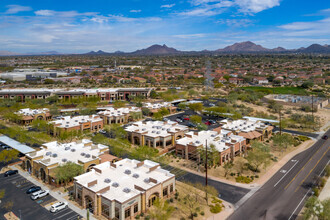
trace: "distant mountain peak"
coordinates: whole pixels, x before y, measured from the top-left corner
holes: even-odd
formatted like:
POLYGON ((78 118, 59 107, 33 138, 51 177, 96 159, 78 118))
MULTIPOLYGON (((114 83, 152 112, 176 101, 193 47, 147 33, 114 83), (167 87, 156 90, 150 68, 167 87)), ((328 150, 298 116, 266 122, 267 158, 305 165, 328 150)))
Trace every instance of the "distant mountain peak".
POLYGON ((264 52, 269 50, 265 48, 260 45, 258 45, 250 41, 244 41, 246 42, 233 43, 235 44, 226 47, 222 49, 218 49, 217 51, 222 52, 264 52))
POLYGON ((101 50, 97 50, 99 51, 94 52, 96 51, 91 51, 85 54, 90 55, 99 55, 106 54, 108 53, 101 50))
POLYGON ((145 55, 161 55, 172 54, 176 54, 180 52, 174 48, 169 47, 165 44, 162 45, 156 44, 153 45, 145 49, 138 50, 132 53, 132 54, 145 55))

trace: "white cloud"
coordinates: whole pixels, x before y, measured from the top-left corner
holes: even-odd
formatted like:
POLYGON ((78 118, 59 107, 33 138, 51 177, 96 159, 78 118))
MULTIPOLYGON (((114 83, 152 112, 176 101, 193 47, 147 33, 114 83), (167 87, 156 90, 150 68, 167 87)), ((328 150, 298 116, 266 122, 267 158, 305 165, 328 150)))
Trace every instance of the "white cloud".
POLYGON ((6 7, 8 8, 6 12, 4 13, 7 14, 15 14, 21 12, 27 11, 31 11, 32 9, 32 8, 28 6, 14 5, 7 5, 6 7))
POLYGON ((166 5, 162 5, 159 7, 164 8, 171 8, 175 6, 177 4, 164 4, 166 5))
POLYGON ((267 9, 269 9, 280 5, 280 0, 235 0, 235 4, 241 9, 238 10, 242 12, 253 13, 257 13, 267 9))
POLYGON ((39 11, 35 11, 34 13, 39 16, 44 16, 51 17, 49 16, 64 17, 69 17, 86 16, 94 16, 98 14, 99 13, 93 12, 78 13, 77 11, 63 11, 45 10, 37 10, 39 11))
POLYGON ((211 16, 223 13, 225 9, 229 8, 234 7, 238 8, 238 11, 244 13, 257 13, 264 10, 275 7, 280 5, 280 0, 191 0, 190 2, 194 8, 178 13, 179 15, 192 16, 211 16))
POLYGON ((141 12, 141 10, 130 10, 131 13, 137 13, 141 12))

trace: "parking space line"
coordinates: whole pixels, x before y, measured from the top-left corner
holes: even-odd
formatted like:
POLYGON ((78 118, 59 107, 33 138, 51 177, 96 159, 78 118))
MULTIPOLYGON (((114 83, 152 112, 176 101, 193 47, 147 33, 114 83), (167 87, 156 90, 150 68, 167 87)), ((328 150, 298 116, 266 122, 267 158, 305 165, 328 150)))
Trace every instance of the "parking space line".
POLYGON ((40 203, 41 206, 45 206, 55 201, 56 201, 56 199, 52 197, 50 200, 45 201, 42 203, 40 203))
POLYGON ((55 220, 55 219, 59 219, 75 211, 71 210, 69 210, 71 211, 67 213, 54 219, 55 220))
POLYGON ((27 186, 19 188, 23 191, 25 191, 34 185, 29 185, 27 186))
POLYGON ((77 214, 67 219, 68 220, 79 219, 77 217, 81 216, 77 214))
POLYGON ((67 208, 66 208, 61 210, 60 210, 57 212, 53 213, 53 215, 57 215, 61 213, 63 213, 69 210, 72 210, 67 208))

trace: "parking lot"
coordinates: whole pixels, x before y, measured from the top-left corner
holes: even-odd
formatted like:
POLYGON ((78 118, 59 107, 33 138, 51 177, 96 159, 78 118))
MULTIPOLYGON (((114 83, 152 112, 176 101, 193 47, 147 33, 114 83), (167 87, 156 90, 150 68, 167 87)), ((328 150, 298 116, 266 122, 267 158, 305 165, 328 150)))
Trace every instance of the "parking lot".
MULTIPOLYGON (((217 123, 209 125, 208 126, 208 130, 212 130, 215 128, 219 127, 220 125, 218 122, 219 121, 226 118, 221 117, 211 116, 207 116, 203 114, 201 117, 202 117, 202 123, 204 123, 208 121, 208 120, 212 120, 216 121, 217 123)), ((176 119, 181 117, 182 118, 186 117, 186 116, 190 118, 192 115, 196 115, 196 113, 191 110, 185 110, 184 112, 169 116, 165 117, 172 121, 176 121, 176 119)), ((183 122, 179 122, 179 124, 188 126, 190 120, 183 120, 183 122)))
POLYGON ((9 201, 13 202, 13 206, 11 210, 17 217, 26 220, 36 220, 40 219, 45 220, 72 220, 77 219, 81 216, 69 208, 64 209, 55 213, 50 213, 49 209, 51 204, 57 202, 55 198, 50 195, 44 197, 36 200, 32 200, 29 195, 25 193, 27 189, 35 185, 20 175, 16 174, 8 177, 4 177, 2 173, 0 176, 0 189, 5 189, 5 197, 2 199, 0 209, 0 220, 4 219, 3 215, 7 212, 2 205, 9 201))

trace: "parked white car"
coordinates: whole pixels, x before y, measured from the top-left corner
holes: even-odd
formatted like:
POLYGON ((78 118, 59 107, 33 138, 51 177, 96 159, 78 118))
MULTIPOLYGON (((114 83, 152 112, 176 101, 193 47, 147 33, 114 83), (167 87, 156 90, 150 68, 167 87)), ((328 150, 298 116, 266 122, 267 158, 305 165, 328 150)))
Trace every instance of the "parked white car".
POLYGON ((59 211, 68 207, 68 202, 58 202, 54 204, 53 204, 50 209, 50 212, 54 213, 59 211))
POLYGON ((39 191, 38 191, 32 194, 31 197, 32 200, 35 200, 43 197, 49 195, 49 190, 41 190, 39 191))

